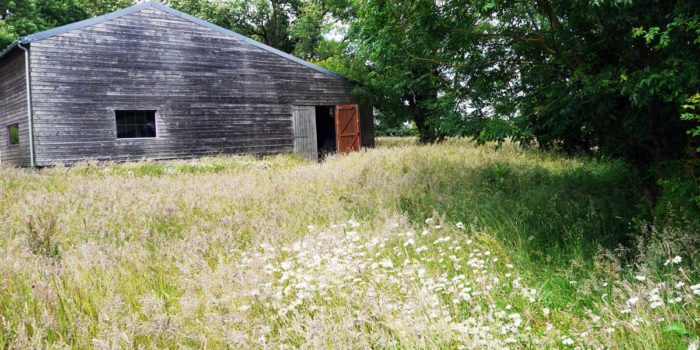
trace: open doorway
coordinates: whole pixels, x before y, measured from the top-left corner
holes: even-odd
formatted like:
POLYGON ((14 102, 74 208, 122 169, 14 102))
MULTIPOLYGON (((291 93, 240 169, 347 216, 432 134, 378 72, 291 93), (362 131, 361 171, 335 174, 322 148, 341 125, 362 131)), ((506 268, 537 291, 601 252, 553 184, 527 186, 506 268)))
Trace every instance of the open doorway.
POLYGON ((316 122, 317 144, 319 159, 325 158, 328 154, 332 154, 336 152, 336 129, 334 112, 335 106, 315 106, 316 122))

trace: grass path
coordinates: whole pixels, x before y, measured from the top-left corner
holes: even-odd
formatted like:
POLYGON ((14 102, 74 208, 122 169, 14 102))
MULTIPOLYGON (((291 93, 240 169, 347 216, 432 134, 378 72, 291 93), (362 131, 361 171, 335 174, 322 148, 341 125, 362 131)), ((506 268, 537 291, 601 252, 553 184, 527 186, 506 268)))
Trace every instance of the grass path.
POLYGON ((380 140, 386 147, 312 164, 287 155, 258 160, 250 157, 223 157, 177 162, 142 162, 127 164, 87 164, 38 170, 0 168, 0 317, 0 348, 575 348, 685 349, 698 339, 699 327, 697 263, 698 234, 675 228, 660 228, 639 238, 634 219, 637 199, 633 174, 624 164, 527 152, 509 144, 498 150, 459 140, 432 146, 405 145, 404 141, 380 140))

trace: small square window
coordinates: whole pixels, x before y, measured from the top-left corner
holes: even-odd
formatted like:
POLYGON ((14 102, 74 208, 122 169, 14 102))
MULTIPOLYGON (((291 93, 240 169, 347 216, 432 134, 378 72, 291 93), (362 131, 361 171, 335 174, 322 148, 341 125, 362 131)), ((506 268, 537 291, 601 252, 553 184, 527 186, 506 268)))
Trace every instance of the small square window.
POLYGON ((7 127, 7 134, 8 136, 7 140, 7 144, 10 146, 14 146, 19 145, 19 125, 17 124, 12 124, 7 127))
POLYGON ((115 112, 116 118, 117 138, 155 138, 157 133, 156 122, 156 110, 117 110, 115 112))

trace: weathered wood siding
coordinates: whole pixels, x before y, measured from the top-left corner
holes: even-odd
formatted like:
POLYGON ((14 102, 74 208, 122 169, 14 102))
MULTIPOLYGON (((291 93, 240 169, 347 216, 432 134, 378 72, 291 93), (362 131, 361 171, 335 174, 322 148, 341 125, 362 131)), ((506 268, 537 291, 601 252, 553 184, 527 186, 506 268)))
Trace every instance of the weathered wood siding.
POLYGON ((316 111, 314 106, 293 106, 294 149, 295 153, 299 154, 313 161, 318 161, 318 153, 316 119, 316 111))
POLYGON ((7 165, 25 166, 29 165, 29 141, 27 117, 26 85, 25 66, 25 60, 23 51, 16 49, 0 59, 0 163, 7 165), (8 125, 18 124, 20 133, 19 137, 20 145, 12 146, 8 146, 8 125))
POLYGON ((226 35, 157 9, 147 9, 96 25, 58 35, 32 44, 31 51, 33 104, 35 129, 36 161, 40 165, 74 162, 85 158, 122 160, 146 158, 183 158, 222 153, 244 153, 265 154, 292 151, 294 142, 292 116, 292 105, 331 105, 356 102, 351 94, 352 84, 327 75, 226 35), (116 139, 115 110, 157 109, 158 137, 153 139, 116 139))

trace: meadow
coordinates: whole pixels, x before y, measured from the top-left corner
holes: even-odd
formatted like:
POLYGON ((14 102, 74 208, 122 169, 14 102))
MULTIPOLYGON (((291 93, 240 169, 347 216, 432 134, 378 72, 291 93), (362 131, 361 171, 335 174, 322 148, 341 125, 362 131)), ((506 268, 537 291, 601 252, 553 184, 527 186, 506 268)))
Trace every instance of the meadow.
POLYGON ((521 149, 514 144, 477 146, 462 138, 424 147, 408 139, 380 139, 378 148, 344 156, 334 156, 317 165, 287 154, 269 157, 216 157, 183 161, 144 161, 125 164, 91 163, 38 170, 0 167, 0 348, 20 349, 43 348, 193 348, 459 349, 554 348, 697 349, 700 330, 700 236, 692 224, 639 217, 640 200, 634 173, 624 162, 565 156, 521 149))

